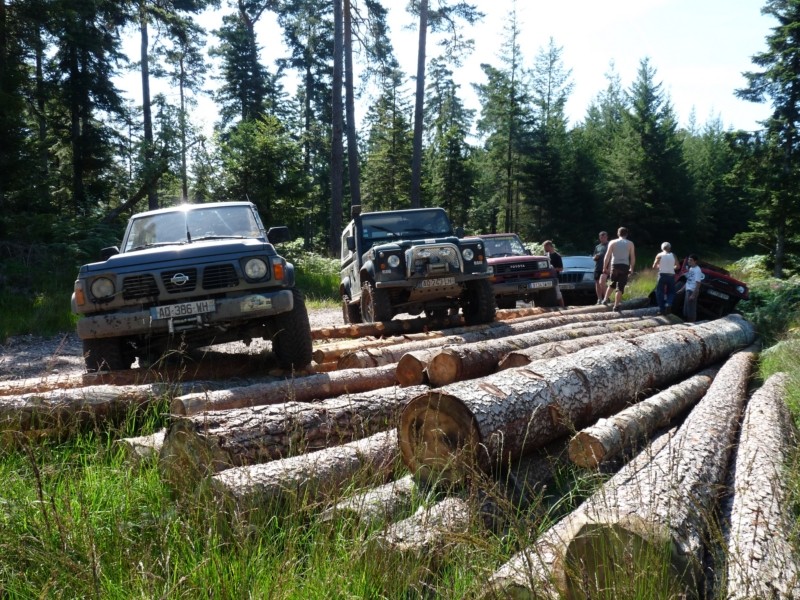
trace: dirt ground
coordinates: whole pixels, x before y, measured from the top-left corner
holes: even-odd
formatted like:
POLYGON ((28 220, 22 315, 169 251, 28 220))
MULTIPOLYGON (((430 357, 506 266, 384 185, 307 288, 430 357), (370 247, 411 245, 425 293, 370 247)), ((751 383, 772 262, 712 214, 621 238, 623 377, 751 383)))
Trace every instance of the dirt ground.
MULTIPOLYGON (((41 337, 30 335, 13 336, 0 344, 0 381, 41 377, 48 375, 66 374, 86 372, 82 355, 82 344, 76 333, 70 332, 51 337, 41 337)), ((341 308, 334 309, 317 309, 309 310, 309 318, 312 329, 333 326, 342 324, 341 308)), ((240 342, 222 345, 226 351, 248 353, 260 352, 270 345, 261 340, 254 340, 249 347, 240 342)))

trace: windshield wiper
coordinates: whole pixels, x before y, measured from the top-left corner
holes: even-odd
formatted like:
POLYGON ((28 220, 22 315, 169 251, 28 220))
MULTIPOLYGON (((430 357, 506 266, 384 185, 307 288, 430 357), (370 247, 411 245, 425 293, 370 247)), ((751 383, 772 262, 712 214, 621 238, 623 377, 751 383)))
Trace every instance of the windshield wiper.
POLYGON ((135 251, 144 249, 174 245, 185 245, 187 242, 184 240, 180 241, 158 242, 145 244, 133 247, 130 251, 135 251))

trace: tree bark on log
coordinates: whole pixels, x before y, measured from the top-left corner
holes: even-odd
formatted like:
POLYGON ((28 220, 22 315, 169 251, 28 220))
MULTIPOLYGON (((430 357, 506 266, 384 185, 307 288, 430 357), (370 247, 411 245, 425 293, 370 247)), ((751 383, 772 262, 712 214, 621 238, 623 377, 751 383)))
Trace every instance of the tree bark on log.
POLYGON ((800 598, 800 568, 797 554, 789 540, 792 530, 792 518, 789 504, 790 494, 787 471, 792 450, 796 444, 796 434, 785 401, 788 378, 787 373, 777 373, 769 378, 751 397, 744 416, 733 473, 733 494, 730 506, 730 529, 726 532, 727 552, 727 600, 745 600, 755 598, 772 598, 784 600, 800 598))
POLYGON ((334 339, 391 336, 412 333, 417 333, 463 325, 462 315, 453 315, 442 319, 429 319, 425 318, 403 319, 373 323, 363 323, 323 328, 312 329, 311 334, 312 340, 334 339))
POLYGON ((394 521, 398 515, 410 510, 414 496, 421 493, 411 475, 407 475, 397 480, 356 494, 338 502, 321 513, 320 520, 324 522, 339 521, 350 521, 359 523, 363 527, 369 528, 377 523, 387 521, 394 521))
POLYGON ((506 370, 480 379, 455 383, 417 396, 402 410, 398 433, 403 459, 411 471, 426 479, 432 474, 457 480, 477 466, 486 469, 538 447, 596 418, 611 413, 646 390, 667 384, 680 377, 723 359, 736 349, 751 344, 755 336, 753 325, 737 315, 693 326, 666 336, 656 333, 582 350, 566 357, 541 361, 526 367, 506 370))
MULTIPOLYGON (((667 448, 658 453, 643 467, 625 479, 614 478, 571 519, 566 534, 552 550, 559 555, 552 562, 551 576, 559 593, 566 598, 594 597, 598 589, 614 590, 618 597, 625 597, 635 588, 620 590, 615 586, 636 584, 635 565, 648 564, 655 560, 666 562, 658 583, 646 582, 650 589, 671 590, 676 597, 699 597, 702 559, 719 489, 724 485, 730 452, 734 444, 740 413, 746 398, 748 381, 756 356, 752 349, 734 354, 723 366, 705 396, 689 414, 667 448)), ((522 580, 531 581, 532 552, 527 550, 512 559, 522 580)), ((652 578, 656 575, 648 572, 644 577, 652 578)))
POLYGON ((632 311, 610 312, 607 307, 597 306, 607 311, 600 313, 596 312, 575 314, 541 315, 548 318, 528 318, 515 322, 495 322, 479 329, 461 334, 423 340, 369 350, 358 351, 342 356, 338 363, 340 368, 366 368, 396 363, 408 352, 430 348, 440 348, 444 346, 466 344, 550 329, 570 324, 617 320, 624 318, 655 315, 657 309, 653 308, 640 309, 632 311))
POLYGON ((86 385, 83 381, 84 374, 79 373, 75 374, 62 374, 31 378, 4 381, 0 382, 0 396, 19 395, 45 392, 82 387, 86 385))
POLYGON ((190 416, 205 411, 232 409, 277 404, 290 401, 305 402, 323 399, 349 393, 359 393, 395 385, 395 368, 391 365, 374 369, 342 370, 329 373, 319 373, 280 381, 237 387, 221 390, 188 394, 177 397, 172 400, 170 410, 173 415, 190 416))
POLYGON ((319 364, 337 361, 342 355, 366 348, 372 348, 379 347, 435 337, 441 337, 445 335, 442 331, 435 331, 434 332, 409 334, 401 336, 396 336, 376 338, 364 338, 335 342, 319 346, 314 349, 312 356, 314 361, 319 364))
POLYGON ((163 445, 166 433, 166 429, 162 429, 149 435, 120 439, 117 443, 123 448, 131 462, 139 462, 157 458, 163 445))
POLYGON ((241 506, 262 506, 283 499, 312 498, 320 494, 335 493, 352 482, 353 477, 385 482, 390 479, 398 462, 398 454, 396 431, 392 430, 342 445, 267 463, 230 468, 212 476, 212 485, 220 496, 231 499, 241 506))
POLYGON ((160 466, 166 480, 195 479, 234 466, 252 465, 346 443, 394 427, 401 408, 412 398, 426 389, 425 387, 406 388, 390 387, 359 394, 349 394, 315 403, 292 402, 263 406, 207 412, 191 416, 174 418, 170 425, 160 456, 160 466))
POLYGON ((501 358, 497 365, 497 371, 525 366, 535 361, 563 356, 587 348, 618 340, 635 338, 652 333, 659 332, 664 333, 688 327, 686 325, 678 324, 671 325, 667 324, 659 327, 645 327, 641 329, 632 329, 614 332, 613 337, 606 334, 594 335, 563 341, 548 342, 527 348, 511 351, 501 358))
POLYGON ((102 385, 11 396, 0 396, 0 431, 12 429, 17 431, 36 430, 53 430, 79 428, 92 426, 99 422, 113 422, 125 416, 129 411, 143 408, 155 399, 198 390, 208 386, 210 382, 188 382, 181 384, 156 384, 129 386, 118 386, 102 385))
POLYGON ((718 369, 712 368, 701 372, 605 419, 601 419, 596 423, 573 436, 569 444, 569 457, 573 463, 583 468, 594 469, 601 463, 619 455, 625 449, 652 435, 654 431, 667 426, 671 420, 699 401, 708 390, 718 369))
MULTIPOLYGON (((496 371, 500 360, 509 353, 548 342, 555 342, 619 332, 628 330, 669 325, 673 322, 670 318, 654 316, 650 318, 638 317, 616 319, 599 324, 588 325, 582 322, 565 325, 541 331, 442 348, 430 359, 424 370, 431 387, 439 387, 455 382, 484 376, 496 371)), ((401 368, 402 359, 398 364, 397 375, 398 382, 403 385, 401 377, 408 378, 409 367, 401 368)), ((414 364, 421 361, 415 359, 414 364)))
POLYGON ((583 503, 543 533, 528 547, 517 553, 497 570, 490 578, 482 596, 486 600, 493 600, 500 598, 561 600, 562 596, 554 585, 553 576, 554 566, 562 560, 566 541, 577 527, 584 519, 584 515, 594 504, 603 502, 606 487, 610 489, 636 478, 638 473, 656 456, 662 451, 666 451, 677 430, 676 427, 657 436, 636 455, 630 462, 625 465, 599 490, 594 493, 583 503))

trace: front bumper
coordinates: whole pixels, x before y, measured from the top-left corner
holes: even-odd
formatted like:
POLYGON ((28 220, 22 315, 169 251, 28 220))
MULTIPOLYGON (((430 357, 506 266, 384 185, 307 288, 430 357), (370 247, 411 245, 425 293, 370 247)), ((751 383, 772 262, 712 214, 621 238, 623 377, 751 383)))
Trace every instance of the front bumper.
POLYGON ((379 289, 422 289, 452 287, 459 287, 465 282, 483 279, 490 280, 491 273, 480 273, 468 274, 454 273, 439 275, 428 277, 415 277, 407 279, 390 281, 376 281, 376 287, 379 289))
POLYGON ((285 289, 274 292, 241 294, 233 297, 215 299, 215 311, 196 315, 192 317, 178 317, 170 319, 154 319, 149 308, 127 312, 118 311, 96 315, 88 315, 80 318, 77 325, 78 336, 82 339, 111 338, 111 337, 165 335, 181 330, 201 329, 209 326, 246 322, 293 310, 294 297, 291 291, 285 289))
POLYGON ((512 282, 496 282, 492 284, 495 295, 500 296, 517 296, 530 295, 554 289, 556 281, 552 279, 545 279, 533 280, 519 279, 512 282))

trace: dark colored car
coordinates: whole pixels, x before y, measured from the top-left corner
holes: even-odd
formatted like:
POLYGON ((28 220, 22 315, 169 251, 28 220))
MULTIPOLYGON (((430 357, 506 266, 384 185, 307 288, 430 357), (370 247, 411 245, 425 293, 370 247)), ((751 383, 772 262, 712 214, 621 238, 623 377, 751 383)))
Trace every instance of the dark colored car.
POLYGON ((550 263, 549 257, 532 255, 524 246, 517 234, 513 233, 481 234, 479 236, 486 244, 486 254, 489 264, 493 269, 492 284, 498 308, 514 308, 518 300, 533 302, 536 306, 553 307, 558 305, 556 286, 558 279, 557 274, 550 263))
POLYGON ((559 275, 559 285, 566 304, 593 304, 597 301, 594 276, 595 262, 591 256, 562 256, 564 269, 559 275))
POLYGON ((83 344, 86 365, 89 370, 130 368, 137 356, 146 363, 157 359, 165 350, 175 347, 189 348, 234 341, 248 342, 258 337, 270 340, 281 367, 302 368, 312 361, 312 345, 309 322, 302 293, 295 288, 294 267, 276 252, 273 244, 288 239, 288 228, 280 226, 265 230, 255 206, 249 202, 222 202, 172 207, 132 215, 120 246, 103 249, 100 262, 83 265, 80 269, 72 297, 72 310, 79 315, 77 330, 83 344))
MULTIPOLYGON (((704 277, 701 282, 697 308, 697 319, 714 319, 727 315, 734 311, 738 301, 749 299, 749 290, 746 283, 735 278, 725 269, 704 261, 698 261, 704 277)), ((681 289, 684 285, 688 268, 688 258, 684 258, 676 272, 676 289, 681 289)), ((678 315, 682 314, 685 292, 677 294, 672 306, 672 312, 678 315)), ((656 305, 655 290, 649 296, 651 305, 656 305)))
POLYGON ((445 211, 440 208, 427 208, 361 213, 360 206, 353 206, 352 213, 353 219, 343 230, 341 248, 340 295, 343 301, 343 318, 346 323, 385 321, 400 313, 419 314, 424 310, 427 317, 442 317, 461 308, 467 325, 494 321, 496 306, 490 281, 491 269, 486 260, 484 242, 477 238, 461 238, 461 232, 454 229, 445 211))

